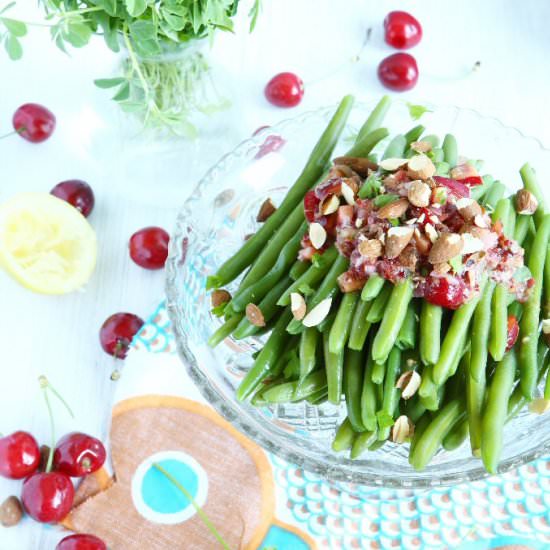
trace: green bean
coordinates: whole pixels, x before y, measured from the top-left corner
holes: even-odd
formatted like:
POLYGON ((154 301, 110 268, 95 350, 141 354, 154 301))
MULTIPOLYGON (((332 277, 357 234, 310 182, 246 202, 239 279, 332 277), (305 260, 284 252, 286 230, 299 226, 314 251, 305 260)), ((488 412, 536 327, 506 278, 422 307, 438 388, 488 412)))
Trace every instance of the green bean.
POLYGON ((405 403, 403 413, 415 424, 426 411, 426 409, 419 399, 418 395, 416 395, 404 402, 405 403))
POLYGON ((355 439, 356 435, 348 418, 346 418, 336 431, 335 437, 333 441, 332 446, 333 451, 338 452, 344 451, 350 449, 355 439))
POLYGON ((482 176, 483 184, 472 187, 470 194, 473 199, 479 202, 482 202, 484 197, 490 188, 491 188, 494 181, 493 177, 489 175, 482 176))
POLYGON ((336 405, 340 403, 342 393, 344 365, 344 350, 337 354, 331 354, 329 350, 329 336, 327 332, 322 335, 323 339, 323 347, 328 389, 328 401, 336 405))
POLYGON ((543 305, 544 318, 550 318, 550 246, 546 253, 546 257, 544 270, 543 287, 544 290, 543 305))
MULTIPOLYGON (((207 288, 218 288, 225 285, 233 280, 248 266, 257 258, 262 258, 272 243, 267 243, 276 233, 298 207, 303 217, 302 199, 307 190, 311 188, 321 177, 345 126, 354 102, 353 96, 345 96, 341 102, 330 122, 315 146, 303 170, 297 180, 287 193, 284 200, 278 208, 254 235, 244 243, 239 252, 226 261, 218 270, 216 275, 209 277, 207 281, 207 288)), ((269 268, 275 260, 276 253, 271 263, 267 262, 267 270, 264 265, 256 271, 261 274, 255 279, 250 275, 252 269, 245 279, 249 285, 257 281, 269 268)), ((264 261, 269 254, 265 254, 264 261)))
POLYGON ((525 239, 529 230, 532 219, 532 215, 518 215, 516 220, 516 224, 513 237, 516 242, 521 246, 525 239))
POLYGON ((509 401, 512 391, 517 364, 516 352, 511 350, 496 367, 491 384, 488 390, 486 405, 482 420, 481 456, 484 465, 488 472, 496 473, 502 449, 503 432, 509 401))
POLYGON ((215 347, 231 334, 243 317, 242 313, 231 317, 214 332, 211 336, 208 341, 208 345, 211 347, 215 347))
POLYGON ((345 293, 340 303, 337 314, 329 334, 329 351, 335 354, 339 353, 346 346, 351 329, 352 322, 356 305, 359 299, 359 293, 355 292, 345 293))
POLYGON ((237 389, 236 394, 238 400, 242 401, 250 396, 266 376, 270 374, 276 363, 289 338, 285 328, 293 314, 287 308, 279 318, 272 332, 253 365, 237 389))
POLYGON ((377 388, 372 379, 372 370, 374 365, 370 353, 367 353, 367 357, 363 382, 361 398, 361 416, 362 422, 366 430, 371 431, 376 431, 377 427, 377 422, 376 413, 378 409, 378 403, 377 388))
POLYGON ((440 163, 444 162, 444 153, 443 151, 440 147, 436 147, 432 149, 432 160, 436 165, 440 163))
POLYGON ((520 378, 521 387, 524 395, 527 399, 532 399, 536 387, 537 367, 537 351, 539 320, 541 309, 541 300, 543 284, 544 266, 548 249, 548 244, 550 237, 550 213, 543 218, 537 231, 528 260, 528 267, 535 282, 530 295, 524 306, 524 311, 520 325, 520 341, 519 356, 520 378))
POLYGON ((373 362, 372 373, 371 377, 374 384, 378 385, 382 385, 385 376, 386 366, 386 362, 379 363, 373 362))
POLYGON ((406 146, 408 147, 412 143, 418 141, 425 130, 425 127, 422 125, 417 125, 409 130, 404 136, 406 141, 406 146))
POLYGON ((346 156, 355 157, 367 157, 372 149, 381 141, 386 138, 389 134, 388 130, 384 128, 378 128, 365 135, 360 137, 352 148, 348 152, 346 156))
POLYGON ((381 321, 384 315, 384 311, 385 309, 393 288, 392 284, 388 282, 385 282, 384 286, 376 298, 375 298, 367 315, 367 320, 372 324, 376 323, 381 321))
POLYGON ((385 94, 373 109, 366 121, 360 129, 358 135, 358 140, 380 127, 391 105, 391 98, 385 94))
POLYGON ((449 328, 442 344, 440 356, 438 361, 433 368, 433 380, 436 385, 441 385, 451 376, 453 364, 463 345, 463 341, 467 333, 471 319, 486 287, 485 279, 480 286, 480 294, 469 301, 454 312, 449 328))
POLYGON ((412 298, 413 290, 413 286, 410 279, 407 279, 395 285, 388 301, 385 313, 373 342, 372 351, 372 355, 375 362, 379 363, 386 360, 394 344, 407 312, 408 305, 412 298))
POLYGON ((435 165, 436 169, 436 174, 440 176, 448 176, 450 171, 451 167, 449 163, 445 161, 441 162, 437 162, 435 165))
POLYGON ((385 279, 377 274, 372 274, 367 281, 361 292, 361 299, 364 301, 370 301, 375 299, 380 293, 385 283, 385 279))
POLYGON ((492 300, 495 284, 493 281, 489 280, 477 307, 474 314, 472 327, 471 346, 471 355, 469 371, 471 376, 474 380, 479 382, 485 379, 485 374, 488 355, 488 341, 490 329, 491 309, 492 300))
POLYGON ((298 278, 281 296, 277 302, 277 305, 282 306, 290 305, 290 294, 294 292, 300 292, 300 288, 303 288, 305 284, 309 287, 314 286, 324 277, 331 267, 339 254, 336 247, 331 247, 318 257, 315 262, 310 265, 307 271, 298 278))
POLYGON ((481 441, 482 435, 482 414, 485 398, 486 383, 485 372, 481 378, 476 380, 469 372, 466 377, 466 400, 471 449, 474 456, 480 456, 481 441))
POLYGON ((442 395, 443 385, 438 387, 433 381, 433 365, 427 365, 422 372, 422 380, 418 392, 420 402, 427 410, 431 411, 438 410, 442 395))
MULTIPOLYGON (((258 305, 258 307, 262 313, 266 324, 270 322, 281 309, 275 304, 281 294, 291 283, 290 277, 283 277, 277 284, 273 286, 258 305)), ((245 338, 259 333, 263 327, 261 327, 254 325, 245 317, 243 317, 234 331, 232 336, 237 340, 245 338)))
POLYGON ((429 143, 431 146, 433 151, 434 148, 438 148, 440 143, 440 140, 438 136, 433 134, 428 134, 430 135, 423 136, 420 141, 429 143))
POLYGON ((507 321, 508 315, 507 311, 508 297, 508 292, 507 287, 503 284, 497 284, 492 299, 492 309, 490 321, 490 327, 489 352, 495 361, 501 361, 506 351, 508 334, 507 321))
POLYGON ((442 442, 443 448, 448 451, 452 451, 460 447, 464 442, 468 436, 469 432, 469 427, 468 420, 469 419, 465 418, 460 421, 456 423, 448 434, 444 438, 442 442))
POLYGON ((292 266, 289 271, 289 275, 292 280, 295 281, 306 272, 311 265, 310 263, 306 261, 296 260, 292 266))
POLYGON ((505 195, 506 189, 504 185, 499 181, 495 181, 488 192, 486 194, 484 198, 484 205, 490 209, 494 209, 500 199, 505 195))
POLYGON ((440 446, 444 438, 456 423, 461 420, 464 415, 464 402, 458 398, 450 401, 440 410, 436 413, 429 424, 418 439, 412 451, 409 456, 409 461, 414 468, 418 471, 423 470, 433 457, 440 446))
POLYGON ((338 312, 338 308, 339 304, 336 301, 339 296, 335 296, 335 300, 331 306, 331 310, 324 320, 316 326, 318 332, 323 333, 330 333, 330 330, 333 324, 338 312))
POLYGON ((249 303, 256 303, 261 300, 278 281, 287 273, 289 268, 292 264, 301 246, 301 239, 307 228, 307 222, 304 221, 294 236, 283 247, 280 254, 272 268, 258 281, 250 285, 243 284, 231 301, 231 305, 234 311, 243 311, 249 303))
POLYGON ((352 460, 357 458, 369 449, 377 440, 377 435, 376 431, 367 431, 361 433, 357 435, 353 443, 351 450, 350 457, 352 460))
POLYGON ((396 344, 401 350, 414 349, 415 347, 417 336, 417 318, 416 309, 414 303, 411 301, 408 306, 406 315, 397 337, 396 344))
POLYGON ((402 158, 404 154, 407 144, 405 136, 401 135, 396 135, 390 142, 386 148, 385 152, 382 156, 382 160, 389 158, 402 158))
POLYGON ((353 428, 357 432, 361 432, 365 431, 361 417, 361 396, 363 384, 363 372, 364 368, 363 359, 363 354, 354 350, 346 350, 345 355, 344 382, 344 391, 346 402, 348 416, 353 428))
POLYGON ((359 300, 357 304, 351 326, 351 331, 349 336, 348 347, 355 350, 359 351, 363 349, 371 325, 367 320, 367 315, 373 302, 367 302, 359 300))
POLYGON ((534 214, 534 218, 537 228, 542 225, 544 218, 549 212, 548 206, 546 203, 545 197, 543 192, 537 181, 536 173, 532 167, 527 163, 521 167, 520 172, 524 187, 534 195, 538 202, 538 208, 534 214))
POLYGON ((285 403, 303 400, 309 396, 317 393, 326 387, 326 374, 323 370, 319 370, 307 375, 302 382, 296 381, 285 382, 271 387, 262 393, 262 397, 266 402, 271 404, 276 403, 285 403))
POLYGON ((299 351, 300 365, 300 381, 303 381, 308 374, 309 374, 315 369, 317 356, 316 357, 317 346, 320 335, 314 326, 310 328, 306 328, 302 333, 300 339, 299 351))
POLYGON ((369 447, 368 451, 373 452, 379 449, 385 445, 386 441, 376 441, 369 447))
POLYGON ((401 363, 401 350, 395 345, 391 351, 387 360, 386 371, 384 381, 384 394, 381 408, 377 413, 377 418, 379 427, 378 436, 378 440, 384 440, 388 438, 390 434, 391 427, 394 423, 394 412, 402 391, 395 386, 400 373, 401 363))
POLYGON ((444 153, 445 162, 447 162, 452 168, 458 164, 458 151, 456 139, 452 134, 446 134, 443 141, 442 146, 444 153))
POLYGON ((423 364, 428 365, 435 365, 439 359, 441 342, 441 329, 443 313, 443 308, 427 301, 423 299, 420 317, 420 356, 423 364))
POLYGON ((306 401, 312 405, 317 406, 318 406, 328 401, 328 394, 326 388, 322 389, 317 392, 307 397, 306 396, 306 401))
POLYGON ((427 428, 431 422, 431 414, 429 411, 421 415, 415 423, 415 427, 413 436, 410 443, 409 454, 409 462, 410 464, 412 454, 413 454, 417 444, 420 439, 427 428))
MULTIPOLYGON (((338 277, 349 268, 349 260, 344 256, 338 255, 316 292, 308 302, 308 310, 310 311, 325 299, 334 296, 339 290, 337 282, 338 277)), ((288 332, 296 334, 302 332, 305 327, 303 325, 300 321, 293 319, 287 328, 288 332)))
MULTIPOLYGON (((545 354, 542 359, 539 365, 541 365, 541 370, 548 369, 548 363, 550 358, 550 354, 548 354, 549 349, 545 342, 543 343, 543 347, 545 354)), ((545 382, 544 394, 543 395, 545 400, 550 400, 550 377, 547 373, 547 376, 545 382)))

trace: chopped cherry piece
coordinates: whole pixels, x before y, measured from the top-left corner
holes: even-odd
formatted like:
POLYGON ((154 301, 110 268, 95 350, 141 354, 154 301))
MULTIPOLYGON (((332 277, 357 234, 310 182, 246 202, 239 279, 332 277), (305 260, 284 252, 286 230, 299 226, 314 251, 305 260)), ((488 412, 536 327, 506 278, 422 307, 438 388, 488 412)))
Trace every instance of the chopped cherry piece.
POLYGON ((377 271, 379 275, 393 283, 395 283, 401 280, 406 276, 407 272, 403 265, 400 264, 397 259, 387 259, 378 260, 377 265, 377 271))
POLYGON ((52 134, 56 125, 56 119, 52 112, 43 106, 35 103, 28 103, 20 106, 15 112, 12 121, 14 130, 23 138, 28 141, 34 143, 42 142, 48 139, 52 134))
POLYGON ((513 315, 509 315, 507 323, 507 344, 506 351, 510 351, 514 346, 518 338, 520 329, 519 328, 519 324, 517 318, 513 315))
POLYGON ((93 209, 95 202, 94 194, 91 187, 85 182, 81 180, 76 179, 61 182, 54 187, 49 193, 67 202, 77 209, 84 217, 88 217, 93 209))
POLYGON ((66 537, 59 542, 55 550, 107 550, 106 544, 98 537, 88 534, 74 534, 66 537))
POLYGON ((316 195, 315 191, 311 190, 305 194, 304 199, 304 211, 306 219, 310 223, 314 222, 318 213, 319 203, 320 205, 320 199, 316 195))
POLYGON ((128 313, 117 313, 112 315, 105 321, 100 330, 100 342, 105 352, 117 358, 124 359, 134 336, 140 330, 144 323, 144 321, 136 315, 128 313))
POLYGON ((481 176, 471 176, 463 178, 456 180, 462 183, 472 186, 482 185, 483 181, 481 176))
POLYGON ((104 464, 106 457, 106 452, 102 442, 95 438, 83 433, 72 432, 66 435, 57 443, 54 455, 54 469, 71 477, 83 477, 92 473, 100 469, 104 464))
POLYGON ((433 178, 435 182, 447 188, 451 192, 460 197, 466 198, 470 198, 470 190, 467 185, 466 185, 460 181, 445 177, 439 176, 434 176, 433 178))
POLYGON ((422 28, 417 19, 410 14, 404 11, 392 11, 386 17, 384 21, 385 41, 391 46, 398 49, 408 49, 418 44, 422 37, 422 28))
POLYGON ((260 146, 258 151, 255 156, 256 160, 261 158, 269 153, 275 152, 281 149, 286 142, 287 141, 278 135, 268 135, 265 139, 262 145, 260 146))
POLYGON ((40 462, 40 452, 39 447, 35 439, 30 433, 22 431, 17 431, 0 439, 0 475, 12 479, 23 479, 36 471, 40 462))
POLYGON ((170 238, 169 234, 163 229, 159 227, 147 227, 138 231, 131 236, 129 243, 130 256, 135 263, 141 267, 152 270, 161 269, 164 267, 168 254, 168 246, 170 238))
POLYGON ((74 497, 74 488, 72 482, 68 476, 59 472, 35 473, 24 481, 22 491, 22 503, 27 513, 35 520, 42 523, 55 523, 59 522, 65 518, 69 512, 72 506, 74 497))
POLYGON ((409 54, 405 53, 397 53, 387 57, 381 61, 378 67, 378 76, 383 85, 388 88, 395 91, 406 91, 412 89, 417 83, 419 74, 418 67, 415 58, 409 54))
POLYGON ((466 299, 466 285, 463 280, 457 277, 449 276, 439 277, 427 276, 424 286, 424 298, 428 301, 436 305, 451 309, 456 309, 462 305, 466 299))
POLYGON ((296 74, 288 72, 283 72, 273 77, 268 83, 264 91, 266 99, 274 105, 287 108, 295 106, 299 104, 304 94, 304 88, 302 80, 296 74))

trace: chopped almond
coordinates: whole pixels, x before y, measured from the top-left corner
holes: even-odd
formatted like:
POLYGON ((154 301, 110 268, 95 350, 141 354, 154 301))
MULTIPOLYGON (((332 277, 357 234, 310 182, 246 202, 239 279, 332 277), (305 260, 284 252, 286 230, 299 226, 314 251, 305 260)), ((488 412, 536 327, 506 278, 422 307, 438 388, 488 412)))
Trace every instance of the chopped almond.
POLYGON ((433 243, 438 239, 439 235, 437 231, 431 223, 426 223, 425 228, 425 232, 430 241, 433 243))
POLYGON ((390 158, 382 160, 379 164, 379 167, 387 171, 393 171, 397 170, 408 163, 408 159, 398 158, 390 158))
POLYGON ((276 210, 275 206, 270 198, 267 198, 262 204, 259 210, 256 220, 261 223, 265 222, 276 210))
POLYGON ((340 200, 336 195, 332 194, 326 197, 321 203, 320 208, 321 214, 326 216, 333 213, 337 211, 340 205, 340 200))
POLYGON ((301 294, 294 292, 290 293, 291 307, 291 311, 295 319, 299 320, 303 319, 306 313, 306 305, 305 300, 301 294))
POLYGON ((483 213, 480 205, 474 199, 468 198, 461 198, 456 201, 456 206, 459 212, 465 221, 469 222, 475 219, 476 215, 477 216, 483 213))
POLYGON ((359 242, 358 249, 361 255, 366 257, 372 260, 375 260, 381 256, 383 251, 383 246, 381 242, 377 239, 367 239, 359 242))
POLYGON ((212 292, 211 297, 211 303, 213 308, 216 308, 230 301, 232 297, 230 293, 224 289, 217 289, 212 292))
POLYGON ((454 233, 442 233, 436 241, 430 251, 428 258, 429 262, 435 265, 440 263, 447 262, 462 252, 463 246, 463 241, 461 235, 454 233))
POLYGON ((402 198, 389 203, 382 207, 378 211, 378 217, 385 219, 395 219, 399 218, 404 215, 409 207, 409 203, 406 198, 402 198))
POLYGON ((401 444, 405 442, 413 436, 414 432, 414 425, 410 419, 404 415, 400 415, 396 420, 391 430, 391 440, 395 443, 401 444))
POLYGON ((419 180, 411 182, 408 192, 408 199, 411 204, 417 207, 426 207, 430 204, 431 194, 431 189, 429 185, 419 180))
POLYGON ((414 231, 412 227, 407 226, 391 227, 387 234, 385 251, 385 255, 388 259, 392 259, 398 257, 412 239, 414 231))
POLYGON ((414 239, 418 252, 423 256, 427 255, 432 245, 431 241, 423 234, 422 234, 417 227, 414 232, 414 239))
POLYGON ((326 240, 327 235, 326 231, 322 225, 316 222, 310 224, 309 229, 309 237, 314 248, 318 250, 323 246, 326 240))
POLYGON ((412 397, 417 391, 420 385, 421 381, 421 377, 417 371, 410 370, 403 373, 398 380, 395 387, 402 390, 401 397, 406 400, 412 397))
POLYGON ((246 317, 251 324, 258 327, 263 327, 266 325, 263 313, 258 306, 252 303, 250 303, 246 306, 245 311, 246 317))
POLYGON ((421 141, 416 141, 411 143, 410 148, 414 151, 420 153, 426 153, 432 150, 432 146, 430 142, 419 140, 421 141))
POLYGON ((419 154, 412 157, 408 162, 408 174, 411 178, 423 180, 430 178, 435 175, 436 171, 435 165, 433 163, 430 158, 423 154, 419 154))
POLYGON ((538 207, 538 201, 534 194, 526 189, 521 189, 516 193, 515 202, 516 206, 516 210, 518 214, 525 215, 532 215, 537 211, 538 207))
POLYGON ((412 244, 408 244, 399 256, 399 261, 401 265, 406 268, 411 272, 415 272, 417 267, 418 261, 418 255, 416 247, 412 244))
POLYGON ((343 157, 338 157, 333 160, 335 165, 345 165, 349 167, 356 173, 363 178, 366 178, 369 174, 371 170, 377 170, 378 165, 366 158, 358 157, 353 157, 341 156, 343 157))
POLYGON ((342 195, 347 203, 351 205, 355 204, 355 194, 352 188, 344 181, 342 181, 341 185, 341 189, 342 195))
POLYGON ((319 325, 326 317, 329 313, 332 302, 332 298, 330 297, 323 300, 316 306, 304 317, 302 321, 303 325, 307 327, 311 327, 319 325))

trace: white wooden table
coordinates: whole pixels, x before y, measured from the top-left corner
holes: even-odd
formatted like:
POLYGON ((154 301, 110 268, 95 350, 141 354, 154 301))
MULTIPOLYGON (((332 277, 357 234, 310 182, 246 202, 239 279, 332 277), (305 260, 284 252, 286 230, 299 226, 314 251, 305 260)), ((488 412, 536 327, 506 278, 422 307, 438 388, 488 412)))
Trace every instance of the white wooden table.
MULTIPOLYGON (((105 93, 93 86, 92 79, 112 75, 117 59, 97 40, 87 48, 64 55, 51 44, 46 30, 34 29, 24 41, 25 58, 16 64, 0 55, 0 134, 10 130, 12 112, 25 101, 44 103, 57 115, 58 127, 53 138, 41 145, 31 145, 16 137, 0 141, 0 201, 22 190, 46 190, 65 178, 87 179, 96 192, 96 208, 90 219, 99 237, 98 269, 84 292, 62 297, 37 296, 21 288, 4 274, 0 274, 0 334, 2 381, 0 385, 0 433, 29 429, 44 443, 49 443, 48 422, 36 378, 45 373, 73 406, 77 415, 74 421, 56 406, 58 434, 77 429, 105 437, 113 382, 108 379, 115 362, 100 350, 97 331, 105 318, 115 311, 131 311, 146 318, 163 296, 163 273, 145 271, 130 262, 126 244, 132 232, 146 225, 160 224, 170 229, 178 207, 210 164, 258 127, 337 100, 347 92, 362 98, 378 97, 384 91, 376 79, 376 64, 392 52, 382 41, 382 17, 392 9, 411 9, 424 26, 424 40, 413 51, 421 70, 420 82, 406 99, 472 107, 519 128, 550 146, 550 72, 548 68, 550 3, 543 0, 503 1, 451 0, 398 1, 264 0, 264 11, 252 36, 247 33, 247 1, 242 4, 237 34, 218 36, 211 59, 223 75, 224 93, 233 100, 233 108, 223 116, 224 132, 196 143, 175 142, 161 153, 140 141, 121 141, 118 112, 105 93), (307 85, 303 104, 290 112, 269 106, 263 98, 263 87, 270 77, 284 69, 300 73, 307 85), (374 30, 358 62, 351 61, 360 48, 368 26, 374 30), (478 59, 482 69, 474 75, 466 76, 478 59)), ((0 550, 50 550, 61 537, 57 531, 26 520, 14 529, 0 529, 0 550)), ((0 499, 20 492, 20 484, 1 479, 0 499)), ((38 21, 41 16, 34 2, 18 10, 25 18, 38 21)))

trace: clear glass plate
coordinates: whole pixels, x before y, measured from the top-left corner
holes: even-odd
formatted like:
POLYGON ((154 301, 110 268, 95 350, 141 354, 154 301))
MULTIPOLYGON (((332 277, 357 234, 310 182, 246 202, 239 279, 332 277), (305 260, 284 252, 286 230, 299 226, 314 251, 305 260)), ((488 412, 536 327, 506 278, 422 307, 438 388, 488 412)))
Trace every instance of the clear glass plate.
MULTIPOLYGON (((424 472, 416 472, 407 464, 408 445, 387 444, 378 451, 367 453, 354 462, 330 449, 336 426, 345 416, 345 406, 295 404, 258 408, 236 401, 235 390, 251 363, 251 353, 260 348, 266 337, 239 341, 227 340, 212 350, 205 342, 222 321, 210 314, 209 294, 205 290, 206 278, 240 247, 246 235, 256 231, 255 217, 261 203, 269 196, 278 204, 301 170, 314 144, 324 129, 334 110, 335 106, 304 114, 263 130, 220 160, 203 178, 179 214, 167 265, 167 304, 181 358, 202 393, 218 412, 244 433, 267 450, 299 466, 332 480, 357 484, 407 489, 447 485, 483 478, 487 475, 479 460, 471 456, 468 443, 453 452, 439 451, 424 472), (276 145, 274 151, 266 153, 266 144, 276 145)), ((514 190, 520 185, 519 167, 528 160, 537 170, 542 183, 550 181, 550 153, 536 139, 526 137, 519 131, 471 110, 435 106, 421 120, 428 132, 440 135, 451 132, 458 138, 460 155, 485 161, 483 173, 490 173, 514 190)), ((550 424, 544 415, 532 415, 525 411, 506 426, 501 472, 537 458, 550 450, 550 424)), ((374 103, 356 105, 334 156, 348 148, 357 130, 373 107, 374 103)), ((405 132, 413 126, 405 102, 396 101, 392 107, 385 123, 392 135, 405 132)), ((237 287, 238 281, 227 287, 231 291, 237 287)))

